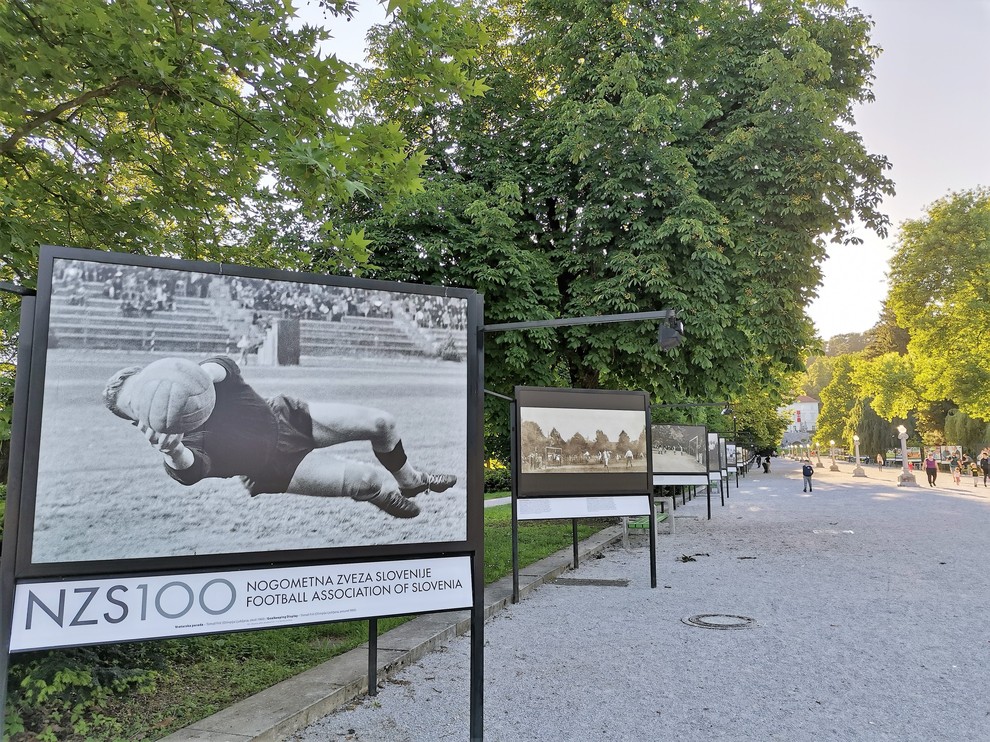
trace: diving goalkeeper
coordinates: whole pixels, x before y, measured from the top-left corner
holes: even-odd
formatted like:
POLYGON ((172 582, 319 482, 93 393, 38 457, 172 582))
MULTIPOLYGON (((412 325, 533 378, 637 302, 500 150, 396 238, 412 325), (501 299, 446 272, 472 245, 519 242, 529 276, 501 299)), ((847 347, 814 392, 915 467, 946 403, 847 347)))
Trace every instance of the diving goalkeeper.
MULTIPOLYGON (((238 365, 229 357, 214 357, 197 365, 213 385, 213 391, 197 413, 195 427, 182 432, 160 432, 148 412, 148 384, 142 378, 140 365, 121 369, 108 382, 102 395, 108 410, 136 426, 154 448, 163 454, 166 474, 186 486, 204 479, 238 477, 252 496, 264 493, 286 493, 326 497, 346 497, 370 503, 396 518, 413 518, 421 511, 412 498, 425 491, 442 492, 456 484, 456 476, 449 474, 428 474, 413 467, 408 461, 392 415, 382 410, 349 403, 311 403, 283 394, 265 400, 243 379, 238 365), (381 467, 333 456, 311 455, 315 450, 358 439, 369 441, 381 467)), ((196 364, 176 359, 191 368, 180 373, 197 375, 196 364)), ((173 389, 185 389, 181 377, 173 389)))

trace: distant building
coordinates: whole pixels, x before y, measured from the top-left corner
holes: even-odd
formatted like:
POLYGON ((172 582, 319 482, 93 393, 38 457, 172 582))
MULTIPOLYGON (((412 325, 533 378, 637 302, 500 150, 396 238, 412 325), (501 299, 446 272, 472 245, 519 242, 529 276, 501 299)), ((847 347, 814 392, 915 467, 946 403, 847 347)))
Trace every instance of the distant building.
POLYGON ((819 401, 811 397, 803 395, 796 398, 794 402, 779 409, 779 413, 791 420, 786 430, 792 433, 814 432, 817 428, 817 423, 819 407, 819 401))

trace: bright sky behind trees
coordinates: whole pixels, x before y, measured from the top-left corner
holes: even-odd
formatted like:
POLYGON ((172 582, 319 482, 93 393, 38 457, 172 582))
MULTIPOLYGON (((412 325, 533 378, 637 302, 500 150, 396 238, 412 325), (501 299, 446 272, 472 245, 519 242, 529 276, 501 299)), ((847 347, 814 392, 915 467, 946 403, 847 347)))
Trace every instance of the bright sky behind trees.
POLYGON ((825 270, 824 284, 809 312, 824 340, 838 333, 862 332, 875 324, 887 292, 886 271, 901 221, 922 218, 928 205, 950 192, 990 185, 990 142, 986 134, 990 111, 990 0, 851 0, 876 22, 872 40, 884 50, 875 66, 875 102, 857 109, 857 126, 869 151, 886 155, 894 166, 889 176, 896 182, 897 195, 885 199, 883 209, 891 216, 892 228, 886 240, 861 230, 865 245, 853 247, 833 246, 825 270))

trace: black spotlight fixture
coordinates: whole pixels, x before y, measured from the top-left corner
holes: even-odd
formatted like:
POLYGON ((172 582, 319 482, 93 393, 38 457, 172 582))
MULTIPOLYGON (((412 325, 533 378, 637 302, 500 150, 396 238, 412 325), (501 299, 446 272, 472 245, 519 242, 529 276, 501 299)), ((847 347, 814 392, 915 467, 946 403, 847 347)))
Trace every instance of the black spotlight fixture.
POLYGON ((672 350, 680 345, 684 339, 684 325, 682 321, 676 318, 676 316, 671 316, 661 321, 661 324, 658 331, 658 344, 661 350, 666 351, 672 350))

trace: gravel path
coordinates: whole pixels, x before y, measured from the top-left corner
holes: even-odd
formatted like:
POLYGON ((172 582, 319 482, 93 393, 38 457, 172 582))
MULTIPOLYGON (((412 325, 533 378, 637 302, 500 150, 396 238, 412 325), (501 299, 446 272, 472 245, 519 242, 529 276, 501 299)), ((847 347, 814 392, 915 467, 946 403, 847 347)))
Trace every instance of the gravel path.
MULTIPOLYGON (((895 471, 867 470, 868 478, 853 478, 848 463, 838 472, 818 469, 813 494, 803 494, 799 463, 775 459, 771 474, 751 473, 707 522, 701 498, 676 511, 676 535, 658 538, 659 584, 650 589, 647 538, 634 537, 629 550, 616 547, 494 617, 486 626, 484 730, 489 742, 601 740, 785 740, 981 741, 990 739, 990 629, 990 489, 956 486, 897 488, 895 471), (754 619, 748 628, 710 630, 683 621, 706 613, 754 619), (628 586, 564 584, 573 578, 629 581, 628 586)), ((377 696, 319 721, 290 739, 300 742, 426 742, 468 739, 468 639, 461 637, 384 684, 377 696)))

